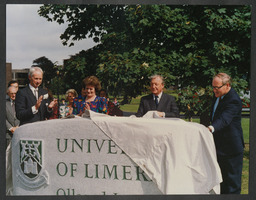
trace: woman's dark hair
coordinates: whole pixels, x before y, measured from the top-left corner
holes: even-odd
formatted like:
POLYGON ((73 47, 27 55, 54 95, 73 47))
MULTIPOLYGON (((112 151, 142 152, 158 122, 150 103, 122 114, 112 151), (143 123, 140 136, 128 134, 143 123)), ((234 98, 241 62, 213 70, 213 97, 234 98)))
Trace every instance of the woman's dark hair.
POLYGON ((82 83, 82 86, 85 90, 86 86, 93 86, 95 88, 96 92, 100 91, 101 89, 101 85, 97 77, 95 76, 88 76, 90 77, 85 77, 87 78, 83 79, 82 83))

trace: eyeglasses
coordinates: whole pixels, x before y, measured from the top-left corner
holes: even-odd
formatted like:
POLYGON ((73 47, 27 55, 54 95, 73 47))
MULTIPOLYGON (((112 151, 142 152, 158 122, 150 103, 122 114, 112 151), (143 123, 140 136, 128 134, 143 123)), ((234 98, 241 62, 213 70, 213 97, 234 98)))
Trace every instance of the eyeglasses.
POLYGON ((218 90, 224 86, 225 84, 226 86, 226 83, 224 84, 223 85, 218 87, 219 86, 212 86, 213 89, 217 89, 218 90))

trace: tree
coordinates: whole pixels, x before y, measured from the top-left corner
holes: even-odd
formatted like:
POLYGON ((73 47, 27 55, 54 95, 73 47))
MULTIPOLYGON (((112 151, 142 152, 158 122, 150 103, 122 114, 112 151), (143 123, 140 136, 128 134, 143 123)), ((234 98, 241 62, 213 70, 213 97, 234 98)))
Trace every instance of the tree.
MULTIPOLYGON (((91 37, 98 43, 97 48, 84 52, 77 57, 70 60, 76 61, 73 65, 80 63, 78 67, 73 68, 73 75, 80 74, 96 74, 102 81, 103 85, 115 93, 121 93, 128 98, 141 94, 147 88, 148 82, 147 77, 155 73, 162 73, 166 79, 166 86, 176 86, 183 88, 195 86, 195 90, 209 86, 213 75, 220 71, 226 72, 237 80, 246 80, 237 82, 235 86, 239 91, 248 87, 250 72, 250 35, 251 23, 250 19, 251 13, 250 6, 184 6, 162 5, 45 5, 39 8, 39 15, 44 17, 49 21, 55 21, 59 23, 68 23, 68 27, 60 37, 65 45, 73 45, 73 41, 91 37)), ((74 75, 71 80, 77 80, 74 75)), ((68 69, 71 69, 71 62, 68 69)))
POLYGON ((82 81, 85 77, 93 75, 97 76, 96 71, 99 64, 98 61, 98 55, 101 49, 101 45, 98 45, 89 50, 85 51, 84 50, 78 53, 77 55, 71 56, 71 58, 64 61, 63 74, 63 79, 66 85, 67 90, 68 89, 72 88, 74 89, 79 93, 81 90, 82 85, 82 81))

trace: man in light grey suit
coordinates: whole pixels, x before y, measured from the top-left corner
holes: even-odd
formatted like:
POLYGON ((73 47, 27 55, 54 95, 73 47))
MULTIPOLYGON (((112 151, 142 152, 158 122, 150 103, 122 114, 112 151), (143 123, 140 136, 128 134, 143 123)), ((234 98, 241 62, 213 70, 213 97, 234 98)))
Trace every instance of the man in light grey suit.
POLYGON ((148 95, 141 98, 140 104, 137 112, 134 116, 141 117, 149 111, 154 110, 156 110, 159 117, 163 117, 163 118, 167 117, 171 117, 178 118, 180 117, 178 108, 174 97, 170 95, 163 93, 164 85, 164 81, 162 76, 158 75, 155 75, 150 77, 151 81, 150 85, 150 89, 152 93, 148 95))
POLYGON ((16 94, 18 90, 16 87, 12 86, 9 86, 7 90, 8 97, 6 100, 6 139, 6 143, 7 147, 10 142, 14 132, 19 127, 20 121, 16 118, 15 105, 16 94))
MULTIPOLYGON (((19 84, 17 80, 12 80, 8 82, 8 87, 7 88, 11 87, 9 86, 14 86, 17 90, 17 92, 19 88, 19 84)), ((7 95, 6 93, 6 99, 10 98, 9 97, 8 93, 7 95)))

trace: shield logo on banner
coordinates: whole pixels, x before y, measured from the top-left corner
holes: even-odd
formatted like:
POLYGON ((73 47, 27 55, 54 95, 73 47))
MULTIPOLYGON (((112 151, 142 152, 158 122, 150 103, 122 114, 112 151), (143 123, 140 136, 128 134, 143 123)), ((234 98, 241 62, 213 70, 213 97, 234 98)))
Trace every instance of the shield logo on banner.
POLYGON ((42 141, 28 140, 21 140, 20 143, 20 165, 21 169, 25 176, 31 179, 36 178, 40 173, 42 169, 42 141))

